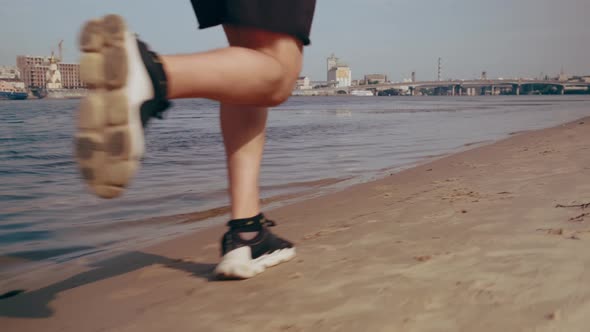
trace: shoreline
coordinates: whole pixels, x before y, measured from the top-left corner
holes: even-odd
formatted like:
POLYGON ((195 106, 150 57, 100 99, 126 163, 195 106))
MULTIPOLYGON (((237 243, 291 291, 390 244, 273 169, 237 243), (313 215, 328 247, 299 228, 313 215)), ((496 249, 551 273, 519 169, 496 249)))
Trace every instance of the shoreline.
MULTIPOLYGON (((36 144, 28 143, 4 156, 9 171, 4 174, 6 194, 2 202, 6 207, 0 217, 7 217, 2 223, 0 251, 4 254, 24 254, 31 258, 31 251, 62 249, 66 246, 92 247, 91 252, 113 245, 123 250, 116 242, 131 243, 168 235, 163 224, 123 229, 124 233, 94 231, 94 226, 104 225, 118 230, 124 222, 160 216, 167 216, 222 207, 228 203, 218 145, 212 144, 188 144, 197 152, 206 149, 206 153, 197 159, 183 154, 186 142, 192 142, 193 136, 201 137, 201 131, 191 132, 192 122, 205 128, 202 136, 217 140, 218 133, 214 126, 217 116, 214 105, 205 100, 187 100, 176 105, 176 118, 162 123, 163 127, 153 133, 162 144, 150 144, 152 151, 128 194, 120 200, 104 202, 87 193, 71 165, 68 135, 55 134, 59 139, 51 139, 51 149, 34 153, 36 144), (163 173, 169 163, 179 164, 167 172, 166 178, 149 176, 163 173), (165 132, 179 126, 184 129, 169 137, 165 132), (204 114, 195 114, 194 109, 201 109, 204 114)), ((369 102, 360 101, 345 105, 331 97, 320 101, 295 101, 274 113, 262 183, 275 184, 339 177, 353 177, 357 179, 346 184, 376 179, 375 174, 388 175, 390 169, 422 162, 424 157, 461 150, 464 143, 501 139, 513 131, 547 127, 582 116, 590 103, 587 97, 567 101, 562 98, 546 98, 517 101, 506 98, 499 102, 485 99, 446 102, 441 99, 399 103, 386 99, 369 102), (294 139, 283 131, 298 135, 311 125, 313 132, 294 139), (479 119, 484 119, 488 124, 481 128, 479 119), (322 139, 327 132, 332 136, 329 140, 322 139), (289 146, 293 153, 284 151, 283 146, 289 146)), ((75 110, 75 104, 65 102, 56 104, 46 102, 30 108, 7 107, 15 122, 7 128, 18 127, 19 121, 36 121, 49 114, 59 117, 65 126, 70 119, 65 115, 75 110), (59 112, 62 107, 68 112, 59 112)), ((36 129, 27 134, 15 136, 16 141, 28 142, 26 135, 55 135, 47 128, 37 133, 36 129)), ((301 188, 262 190, 267 197, 301 188)), ((69 258, 76 255, 65 248, 69 258)), ((61 257, 52 260, 63 261, 61 257)))
POLYGON ((590 309, 590 289, 585 288, 585 265, 590 264, 590 256, 583 249, 590 238, 590 229, 584 225, 584 212, 576 208, 556 208, 556 204, 569 205, 584 204, 590 188, 583 180, 590 171, 590 156, 583 151, 590 148, 589 116, 575 121, 549 128, 518 133, 507 138, 429 161, 379 179, 268 211, 267 216, 278 221, 277 232, 298 244, 298 257, 251 280, 239 282, 212 282, 210 273, 218 260, 218 241, 223 229, 220 225, 91 264, 83 259, 73 261, 47 275, 44 281, 24 276, 19 282, 4 286, 0 292, 27 288, 25 293, 0 301, 0 324, 20 330, 75 331, 84 326, 90 331, 105 329, 155 331, 172 326, 181 330, 210 329, 252 331, 355 330, 362 328, 386 331, 399 329, 414 331, 438 329, 492 331, 501 330, 551 330, 559 327, 572 331, 585 327, 585 312, 590 309), (234 298, 233 306, 227 309, 227 296, 234 298), (284 303, 283 307, 274 304, 279 297, 284 303))
MULTIPOLYGON (((70 246, 53 248, 46 250, 21 251, 9 252, 0 256, 0 276, 9 282, 22 273, 43 273, 81 258, 88 262, 96 262, 115 255, 119 252, 137 250, 173 240, 179 236, 176 231, 173 235, 161 233, 155 236, 132 239, 144 244, 124 244, 125 241, 115 240, 112 247, 94 247, 82 248, 78 246, 70 246)), ((301 182, 297 182, 266 187, 269 191, 281 189, 302 188, 302 190, 275 194, 261 199, 261 207, 266 211, 346 190, 351 187, 368 182, 378 181, 393 174, 468 150, 489 144, 494 144, 494 140, 468 142, 450 151, 434 155, 428 155, 414 162, 366 172, 369 175, 352 177, 330 178, 301 182)), ((134 226, 148 224, 154 227, 159 225, 171 228, 192 224, 197 227, 188 230, 191 234, 202 231, 207 228, 224 225, 228 217, 231 208, 227 205, 189 212, 158 216, 118 222, 113 225, 101 225, 85 228, 81 235, 98 231, 111 230, 132 230, 134 226)), ((0 296, 6 292, 0 281, 0 296)), ((509 137, 516 133, 508 133, 509 137)))

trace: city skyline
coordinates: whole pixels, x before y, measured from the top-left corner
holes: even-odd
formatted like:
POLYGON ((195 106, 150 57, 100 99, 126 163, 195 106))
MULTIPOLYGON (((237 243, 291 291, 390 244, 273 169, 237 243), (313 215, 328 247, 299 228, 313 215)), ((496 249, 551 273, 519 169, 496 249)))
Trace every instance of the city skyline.
MULTIPOLYGON (((522 0, 516 3, 505 0, 475 4, 466 0, 420 1, 411 2, 399 0, 367 0, 359 3, 349 0, 319 0, 312 32, 312 46, 305 49, 305 61, 302 75, 317 80, 325 79, 325 58, 334 52, 353 69, 353 78, 358 79, 367 74, 383 73, 393 81, 401 81, 415 71, 418 80, 434 80, 437 75, 437 58, 443 58, 442 79, 479 77, 483 70, 491 77, 536 77, 541 74, 556 75, 563 68, 567 74, 590 75, 590 22, 583 16, 590 11, 590 3, 584 0, 567 0, 559 2, 544 0, 522 0)), ((62 38, 65 42, 64 61, 78 62, 77 37, 79 27, 85 19, 110 12, 119 13, 127 17, 131 28, 142 36, 157 51, 163 53, 181 53, 201 51, 226 45, 221 28, 197 31, 196 22, 189 1, 167 3, 163 14, 162 2, 131 0, 122 3, 112 0, 98 2, 65 0, 42 7, 30 0, 9 3, 5 0, 0 0, 7 9, 0 14, 0 25, 6 33, 0 35, 0 65, 15 65, 17 55, 50 55, 62 38)))

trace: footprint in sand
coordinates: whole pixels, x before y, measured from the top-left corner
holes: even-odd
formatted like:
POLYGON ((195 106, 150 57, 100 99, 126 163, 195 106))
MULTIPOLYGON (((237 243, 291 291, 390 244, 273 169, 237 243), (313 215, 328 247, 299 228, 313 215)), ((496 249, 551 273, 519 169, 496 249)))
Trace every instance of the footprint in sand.
POLYGON ((495 291, 496 285, 494 282, 475 280, 466 284, 468 293, 470 298, 478 303, 486 302, 491 303, 496 302, 499 298, 499 294, 495 291))
POLYGON ((437 180, 432 182, 431 184, 435 185, 440 187, 450 185, 448 184, 453 183, 459 181, 459 178, 455 178, 449 178, 442 180, 437 180))
POLYGON ((544 155, 548 155, 553 153, 557 151, 553 149, 546 149, 548 150, 544 150, 540 152, 539 153, 539 154, 544 155))
POLYGON ((441 212, 439 212, 435 213, 424 216, 424 220, 425 219, 432 222, 447 220, 453 216, 454 216, 456 212, 452 209, 448 209, 441 212))
POLYGON ((512 193, 507 191, 502 191, 504 192, 497 192, 499 193, 495 194, 499 196, 499 199, 509 199, 513 198, 513 197, 512 193))
POLYGON ((441 197, 442 200, 452 203, 462 201, 460 202, 470 201, 476 203, 486 197, 478 192, 469 189, 464 187, 458 187, 460 188, 455 188, 441 197))

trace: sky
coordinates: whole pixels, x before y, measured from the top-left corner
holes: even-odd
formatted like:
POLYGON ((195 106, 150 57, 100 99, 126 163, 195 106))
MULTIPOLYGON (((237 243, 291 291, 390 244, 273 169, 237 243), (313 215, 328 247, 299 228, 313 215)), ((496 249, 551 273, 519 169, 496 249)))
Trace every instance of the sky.
MULTIPOLYGON (((366 74, 378 73, 387 74, 391 81, 401 81, 415 71, 418 80, 431 80, 437 77, 437 58, 442 58, 442 79, 463 79, 478 78, 483 70, 487 71, 489 78, 536 77, 542 74, 557 75, 562 69, 569 75, 590 75, 590 0, 318 0, 311 36, 312 45, 305 49, 303 74, 317 81, 326 79, 326 59, 332 52, 350 66, 354 78, 361 78, 366 74)), ((123 14, 131 28, 157 52, 166 54, 196 52, 227 46, 221 27, 199 30, 193 11, 189 0, 156 1, 152 0, 0 0, 0 65, 15 65, 17 54, 50 55, 60 40, 64 40, 64 61, 78 62, 77 39, 79 28, 85 20, 110 13, 123 14)))

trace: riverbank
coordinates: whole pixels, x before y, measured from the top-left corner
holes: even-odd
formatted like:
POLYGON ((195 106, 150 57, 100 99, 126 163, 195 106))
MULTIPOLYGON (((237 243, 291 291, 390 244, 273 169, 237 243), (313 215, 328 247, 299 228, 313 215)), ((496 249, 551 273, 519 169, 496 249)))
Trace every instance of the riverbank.
POLYGON ((364 183, 339 192, 269 211, 267 216, 278 221, 276 232, 298 243, 298 256, 293 261, 272 269, 252 280, 233 282, 211 280, 211 272, 218 259, 218 241, 223 227, 216 227, 91 265, 81 259, 62 267, 62 274, 32 285, 24 275, 22 285, 10 284, 10 290, 25 288, 26 292, 0 301, 0 325, 10 331, 160 331, 167 329, 178 331, 408 331, 584 331, 590 306, 590 289, 587 285, 590 254, 586 249, 590 240, 590 218, 583 208, 590 199, 590 129, 590 117, 553 128, 521 133, 496 143, 446 157, 390 176, 375 182, 364 183))
MULTIPOLYGON (((0 154, 0 281, 11 277, 13 268, 27 269, 14 260, 6 267, 2 256, 20 257, 34 264, 52 264, 85 255, 123 249, 138 243, 144 248, 149 241, 195 230, 197 223, 178 225, 166 222, 145 222, 146 219, 210 211, 227 205, 225 159, 219 128, 217 104, 207 100, 189 99, 176 101, 166 120, 154 122, 147 137, 147 153, 138 174, 124 196, 116 200, 101 200, 92 195, 80 179, 72 154, 73 117, 79 104, 71 100, 41 100, 24 103, 6 102, 1 107, 5 120, 0 127, 6 148, 0 154)), ((263 197, 269 199, 311 191, 316 195, 320 192, 315 184, 326 179, 351 179, 335 185, 340 188, 374 179, 384 174, 384 170, 398 170, 432 157, 454 153, 475 142, 489 142, 507 137, 510 133, 550 127, 586 116, 590 107, 590 99, 586 97, 570 98, 537 96, 513 98, 395 98, 295 98, 270 113, 261 182, 263 197)))

